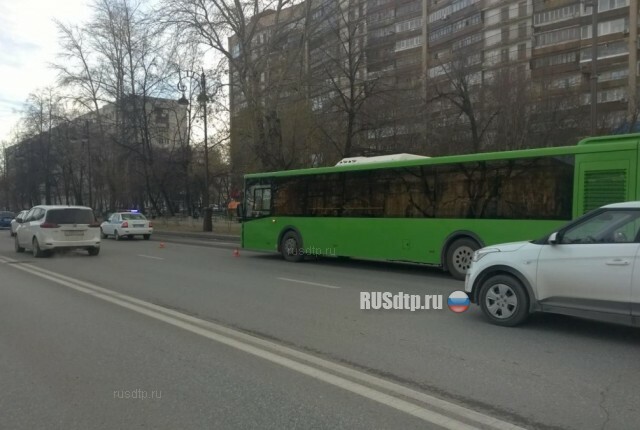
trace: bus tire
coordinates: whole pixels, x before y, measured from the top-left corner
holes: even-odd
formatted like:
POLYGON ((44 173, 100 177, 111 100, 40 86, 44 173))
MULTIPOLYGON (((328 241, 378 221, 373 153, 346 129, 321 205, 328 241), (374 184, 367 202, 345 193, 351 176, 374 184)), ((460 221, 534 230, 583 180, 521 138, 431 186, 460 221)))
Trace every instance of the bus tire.
POLYGON ((286 261, 293 262, 299 262, 304 259, 304 255, 302 251, 301 246, 302 242, 298 234, 292 230, 288 230, 282 237, 280 244, 280 249, 283 257, 286 261))
POLYGON ((477 242, 472 239, 464 237, 456 240, 447 248, 446 261, 447 268, 452 277, 458 280, 464 280, 468 269, 471 264, 473 253, 480 248, 477 242))

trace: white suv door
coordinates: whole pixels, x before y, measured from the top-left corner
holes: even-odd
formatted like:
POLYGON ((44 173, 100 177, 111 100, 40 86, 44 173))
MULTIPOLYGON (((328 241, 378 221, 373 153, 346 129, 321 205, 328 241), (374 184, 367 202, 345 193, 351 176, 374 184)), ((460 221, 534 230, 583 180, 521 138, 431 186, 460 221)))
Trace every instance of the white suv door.
MULTIPOLYGON (((640 248, 635 257, 635 262, 633 271, 632 276, 632 286, 631 284, 632 295, 631 306, 632 316, 634 319, 634 324, 640 326, 640 248)), ((640 231, 636 237, 637 241, 640 241, 640 231)))
POLYGON ((603 312, 614 317, 628 318, 631 313, 631 289, 633 270, 640 247, 637 239, 640 226, 640 209, 607 209, 583 220, 558 233, 557 243, 544 246, 539 256, 536 286, 538 298, 543 307, 549 310, 553 308, 574 309, 578 312, 603 312))

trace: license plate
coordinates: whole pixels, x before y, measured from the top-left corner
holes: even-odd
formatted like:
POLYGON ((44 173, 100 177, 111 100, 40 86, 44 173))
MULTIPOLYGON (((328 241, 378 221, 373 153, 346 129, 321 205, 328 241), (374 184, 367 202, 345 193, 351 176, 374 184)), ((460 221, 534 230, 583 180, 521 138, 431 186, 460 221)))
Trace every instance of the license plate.
POLYGON ((68 237, 82 237, 84 234, 84 232, 82 231, 65 231, 65 236, 68 237))
POLYGON ((143 228, 144 226, 144 224, 134 224, 133 227, 136 228, 143 228))

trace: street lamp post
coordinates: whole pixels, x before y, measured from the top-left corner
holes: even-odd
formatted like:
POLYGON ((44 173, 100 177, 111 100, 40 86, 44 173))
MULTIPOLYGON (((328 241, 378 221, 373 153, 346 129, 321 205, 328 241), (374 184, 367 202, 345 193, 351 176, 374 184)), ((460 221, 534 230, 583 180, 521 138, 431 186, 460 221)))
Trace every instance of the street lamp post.
POLYGON ((584 4, 585 9, 590 6, 592 10, 591 31, 592 31, 591 44, 591 61, 590 84, 591 109, 590 116, 590 125, 591 135, 593 136, 597 134, 597 121, 598 117, 597 112, 597 107, 598 103, 597 96, 598 80, 597 67, 598 47, 597 43, 598 35, 598 15, 597 11, 598 7, 598 0, 586 0, 584 4))
MULTIPOLYGON (((204 152, 205 172, 204 176, 205 186, 205 191, 203 197, 204 214, 203 215, 203 231, 208 232, 212 232, 212 210, 210 206, 209 191, 209 167, 208 144, 207 115, 207 103, 209 99, 206 93, 206 77, 203 69, 200 79, 200 93, 197 98, 198 101, 203 109, 204 135, 204 152)), ((180 82, 177 87, 183 94, 181 98, 177 101, 181 105, 189 105, 189 101, 185 96, 186 87, 180 82)), ((193 78, 193 74, 189 76, 193 78)))
POLYGON ((591 95, 592 99, 591 112, 591 125, 592 135, 597 134, 597 106, 598 102, 597 95, 598 78, 597 71, 597 63, 598 51, 597 47, 598 31, 598 13, 597 15, 598 4, 598 0, 592 0, 591 4, 592 6, 592 61, 591 80, 591 95))

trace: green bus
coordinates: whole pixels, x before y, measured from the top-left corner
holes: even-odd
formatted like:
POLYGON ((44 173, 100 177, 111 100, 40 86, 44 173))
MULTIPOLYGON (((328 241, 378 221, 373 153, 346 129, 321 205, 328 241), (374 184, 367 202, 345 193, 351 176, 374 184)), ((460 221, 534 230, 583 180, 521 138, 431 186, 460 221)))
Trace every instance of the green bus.
POLYGON ((533 239, 586 212, 609 203, 640 199, 639 165, 640 161, 640 134, 587 138, 573 146, 437 157, 423 157, 404 154, 379 157, 360 157, 342 160, 335 166, 246 175, 243 198, 242 248, 281 252, 287 261, 301 261, 306 254, 419 263, 442 267, 457 279, 463 279, 475 250, 492 244, 533 239))

